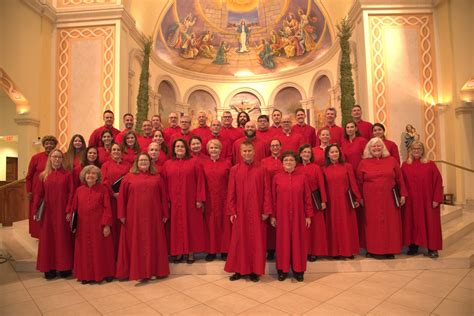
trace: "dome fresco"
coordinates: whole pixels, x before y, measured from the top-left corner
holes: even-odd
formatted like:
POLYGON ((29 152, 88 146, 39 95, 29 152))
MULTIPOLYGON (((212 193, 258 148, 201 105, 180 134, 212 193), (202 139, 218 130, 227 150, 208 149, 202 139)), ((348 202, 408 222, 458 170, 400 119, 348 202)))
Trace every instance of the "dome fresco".
POLYGON ((160 22, 155 40, 155 52, 159 58, 176 67, 190 71, 207 74, 215 74, 239 77, 280 72, 310 63, 322 57, 333 44, 329 21, 322 6, 318 1, 304 0, 200 0, 192 1, 176 0, 168 8, 160 22))

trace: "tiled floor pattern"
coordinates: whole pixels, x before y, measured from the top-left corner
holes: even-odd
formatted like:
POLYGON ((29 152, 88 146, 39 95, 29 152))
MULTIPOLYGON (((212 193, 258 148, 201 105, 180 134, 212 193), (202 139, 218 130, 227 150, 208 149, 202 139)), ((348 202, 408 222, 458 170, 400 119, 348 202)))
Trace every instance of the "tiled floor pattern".
POLYGON ((98 285, 82 285, 73 279, 46 281, 40 273, 16 273, 9 263, 0 264, 0 315, 98 315, 102 314, 117 315, 123 314, 148 315, 216 315, 229 314, 252 315, 392 315, 474 315, 474 269, 425 270, 382 272, 333 273, 307 274, 303 283, 288 279, 280 283, 273 274, 264 276, 258 284, 244 279, 231 283, 225 275, 197 275, 171 276, 165 279, 152 281, 145 285, 137 286, 137 282, 115 282, 98 285))

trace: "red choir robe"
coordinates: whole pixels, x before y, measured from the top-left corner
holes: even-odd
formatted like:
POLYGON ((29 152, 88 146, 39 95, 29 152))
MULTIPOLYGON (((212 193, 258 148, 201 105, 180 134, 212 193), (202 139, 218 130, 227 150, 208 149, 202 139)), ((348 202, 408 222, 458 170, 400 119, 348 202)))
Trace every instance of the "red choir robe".
MULTIPOLYGON (((123 130, 115 136, 114 141, 116 143, 121 144, 123 143, 123 139, 126 133, 127 134, 129 131, 133 131, 129 129, 125 129, 123 130)), ((138 133, 134 132, 136 139, 138 139, 140 135, 138 133)))
POLYGON ((320 145, 320 140, 319 136, 322 129, 329 129, 331 138, 330 139, 330 143, 336 143, 339 145, 341 145, 343 137, 344 137, 344 130, 342 127, 335 125, 330 126, 326 125, 322 127, 322 128, 318 130, 316 143, 317 141, 317 146, 320 145))
POLYGON ((368 141, 364 138, 359 136, 350 141, 344 137, 342 141, 341 149, 344 154, 345 161, 352 165, 353 170, 357 170, 359 164, 362 159, 363 152, 368 141))
POLYGON ((359 238, 357 217, 356 214, 360 209, 353 209, 349 199, 348 191, 351 190, 353 198, 358 202, 361 198, 353 169, 350 163, 335 163, 323 168, 323 172, 325 180, 328 200, 328 204, 326 212, 326 224, 328 236, 328 250, 330 256, 341 256, 348 257, 359 253, 359 238))
POLYGON ((373 127, 372 123, 366 121, 360 120, 360 121, 356 123, 358 131, 359 131, 361 137, 365 138, 368 142, 373 136, 372 135, 372 127, 373 127))
POLYGON ((272 140, 276 138, 274 133, 275 132, 270 129, 263 131, 257 130, 256 134, 259 139, 263 140, 265 144, 269 147, 272 140))
MULTIPOLYGON (((251 141, 254 146, 255 153, 254 160, 254 161, 259 162, 266 157, 268 157, 270 153, 269 148, 269 146, 267 145, 261 140, 255 137, 251 141)), ((240 152, 240 144, 245 141, 248 140, 246 137, 243 137, 234 142, 233 146, 232 155, 232 160, 234 165, 243 161, 240 152)))
POLYGON ((385 158, 373 158, 363 159, 359 165, 357 172, 357 180, 362 188, 362 192, 364 206, 363 227, 365 234, 366 249, 370 253, 381 255, 386 254, 393 254, 400 253, 403 244, 402 239, 402 229, 400 209, 396 207, 392 191, 393 186, 398 185, 401 196, 407 196, 407 192, 401 170, 398 163, 394 158, 389 156, 385 158))
POLYGON ((181 128, 178 126, 174 127, 169 127, 164 129, 163 131, 164 141, 168 148, 171 148, 171 143, 172 145, 171 138, 175 133, 179 133, 181 132, 181 128))
POLYGON ((443 245, 440 212, 440 206, 432 208, 432 201, 442 203, 443 199, 443 191, 441 174, 434 162, 421 163, 420 160, 414 160, 412 164, 404 162, 401 168, 406 184, 408 195, 406 203, 402 209, 403 237, 404 245, 415 244, 433 250, 441 250, 443 245))
MULTIPOLYGON (((270 182, 272 181, 274 176, 278 173, 283 172, 283 168, 282 163, 279 157, 276 158, 272 156, 265 158, 261 161, 261 165, 265 168, 270 177, 270 182)), ((266 221, 267 223, 267 250, 276 250, 276 231, 274 227, 270 224, 270 218, 266 221)), ((273 208, 273 212, 275 211, 273 208)))
POLYGON ((225 271, 230 272, 239 273, 243 275, 254 273, 261 276, 265 271, 266 249, 265 241, 266 241, 265 223, 262 219, 263 214, 272 215, 271 187, 269 176, 261 165, 256 162, 249 164, 242 162, 232 167, 230 172, 227 196, 227 216, 237 215, 232 228, 232 235, 228 253, 228 257, 225 266, 225 271))
POLYGON ((301 124, 294 124, 292 128, 292 132, 298 133, 302 135, 303 137, 303 143, 306 144, 310 144, 312 148, 316 146, 316 129, 311 126, 307 124, 299 125, 301 124))
POLYGON ((112 226, 112 213, 110 203, 110 197, 108 189, 103 184, 97 184, 89 188, 87 185, 82 185, 76 190, 72 204, 71 211, 77 212, 77 230, 75 234, 74 261, 74 271, 75 277, 79 280, 87 280, 100 282, 108 277, 113 277, 115 274, 115 261, 113 241, 111 235, 104 237, 103 232, 104 226, 112 226))
POLYGON ((304 140, 302 135, 298 133, 292 132, 291 131, 288 135, 282 132, 276 137, 280 140, 281 144, 281 151, 282 153, 288 150, 291 150, 298 154, 299 147, 304 144, 304 140))
POLYGON ((244 136, 241 128, 229 127, 222 126, 222 128, 220 132, 220 134, 223 138, 228 139, 231 145, 233 145, 235 141, 244 136))
POLYGON ((140 146, 141 151, 146 152, 148 151, 148 147, 151 143, 153 140, 153 135, 151 136, 147 136, 139 135, 137 139, 137 140, 139 144, 139 148, 140 146))
POLYGON ((314 163, 321 167, 325 166, 326 161, 325 160, 325 149, 321 148, 318 144, 318 146, 312 148, 313 155, 314 159, 314 163))
MULTIPOLYGON (((325 210, 317 210, 313 203, 314 216, 313 214, 311 226, 307 234, 308 254, 316 256, 328 256, 327 238, 325 219, 325 210)), ((297 166, 296 172, 301 173, 307 176, 311 191, 312 192, 319 189, 321 194, 321 199, 323 203, 327 203, 327 198, 323 175, 320 167, 314 163, 311 163, 306 165, 301 164, 297 166)))
POLYGON ((166 161, 163 167, 161 174, 167 186, 168 200, 171 204, 170 233, 170 254, 174 256, 179 255, 206 251, 203 208, 196 208, 196 201, 206 202, 205 187, 205 179, 201 164, 198 159, 172 159, 166 161))
POLYGON ((192 130, 191 131, 192 134, 195 135, 199 136, 203 142, 203 148, 205 148, 205 144, 204 141, 210 138, 212 135, 210 128, 207 126, 205 126, 203 127, 200 126, 192 130))
POLYGON ((38 247, 37 270, 43 272, 47 272, 51 270, 64 271, 72 270, 73 266, 73 238, 69 224, 66 220, 66 214, 71 204, 74 191, 72 174, 64 169, 60 169, 51 172, 48 176, 45 181, 38 181, 33 203, 34 209, 37 209, 43 199, 44 201, 44 211, 40 222, 41 230, 38 247))
POLYGON ((161 170, 162 168, 162 167, 167 160, 168 160, 168 158, 165 152, 161 149, 160 148, 160 152, 158 157, 155 163, 155 167, 160 167, 161 170))
POLYGON ((48 158, 48 154, 45 152, 41 152, 32 156, 28 167, 28 171, 26 177, 26 189, 27 193, 32 193, 32 198, 29 204, 29 232, 32 238, 39 238, 40 234, 40 223, 33 219, 34 214, 35 216, 36 210, 33 205, 33 198, 36 193, 35 190, 37 188, 40 181, 39 177, 40 173, 44 171, 48 158))
POLYGON ((226 204, 227 188, 231 163, 227 160, 221 158, 215 161, 209 158, 202 161, 203 170, 206 182, 206 187, 205 220, 205 227, 207 246, 207 253, 213 254, 220 253, 227 253, 230 241, 232 227, 229 218, 226 213, 226 204))
POLYGON ((137 153, 132 149, 130 148, 124 148, 124 150, 122 154, 122 160, 130 164, 131 165, 133 164, 137 154, 141 152, 141 149, 139 149, 137 153))
POLYGON ((305 225, 305 219, 313 216, 311 192, 308 180, 304 174, 296 173, 280 172, 273 177, 272 185, 273 217, 276 217, 276 234, 277 238, 276 243, 276 268, 287 274, 290 270, 290 266, 296 272, 302 272, 306 271, 306 265, 308 250, 306 240, 309 230, 305 225))
POLYGON ((98 128, 93 131, 89 138, 88 146, 91 147, 91 146, 96 147, 102 147, 103 145, 102 141, 101 140, 102 132, 105 130, 109 130, 112 134, 115 140, 115 136, 119 134, 120 132, 118 129, 104 125, 98 128))
POLYGON ((163 220, 169 217, 166 195, 166 188, 160 176, 145 172, 135 173, 130 173, 125 176, 121 184, 118 201, 118 217, 126 219, 121 231, 117 264, 116 277, 122 279, 136 280, 149 278, 153 276, 167 276, 169 272, 167 245, 163 220))
POLYGON ((170 139, 170 149, 174 141, 178 139, 183 139, 189 146, 189 141, 192 136, 195 135, 191 132, 186 133, 188 134, 183 134, 181 130, 180 132, 173 134, 170 139))
POLYGON ((112 222, 111 223, 111 234, 113 242, 115 254, 115 258, 117 258, 119 245, 120 233, 121 227, 122 225, 117 215, 117 198, 113 196, 114 194, 112 189, 112 185, 119 179, 127 174, 130 170, 131 166, 129 163, 122 160, 119 163, 111 159, 101 166, 101 168, 103 183, 109 190, 111 209, 112 222))
POLYGON ((401 162, 400 157, 398 146, 392 141, 385 139, 383 141, 387 149, 391 156, 395 158, 395 160, 398 162, 399 166, 401 162))
POLYGON ((100 147, 96 150, 98 150, 98 157, 100 165, 102 165, 107 161, 110 159, 110 149, 107 150, 105 147, 100 147))
MULTIPOLYGON (((216 139, 220 141, 222 146, 221 148, 221 152, 220 157, 232 162, 232 145, 229 139, 225 138, 221 135, 215 135, 211 134, 211 136, 206 140, 206 144, 212 139, 216 139)), ((206 151, 207 153, 207 149, 206 147, 206 151)))
POLYGON ((276 136, 280 135, 281 132, 282 134, 282 127, 281 125, 277 127, 278 126, 272 125, 271 125, 269 129, 270 129, 273 135, 276 136))
POLYGON ((72 173, 72 177, 73 181, 74 189, 78 188, 81 184, 80 178, 80 174, 83 168, 82 164, 78 164, 73 167, 72 173))

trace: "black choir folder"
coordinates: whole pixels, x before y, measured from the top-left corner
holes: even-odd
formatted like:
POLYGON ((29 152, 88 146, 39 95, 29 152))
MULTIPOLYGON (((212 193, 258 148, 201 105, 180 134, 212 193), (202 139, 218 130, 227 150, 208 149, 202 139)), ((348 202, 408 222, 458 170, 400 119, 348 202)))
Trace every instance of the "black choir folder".
POLYGON ((118 193, 120 188, 120 185, 124 177, 123 175, 122 177, 121 177, 112 184, 112 189, 114 193, 118 193))
POLYGON ((44 210, 44 203, 45 205, 44 199, 43 199, 38 207, 34 216, 34 220, 36 221, 40 221, 42 218, 42 217, 44 210))
POLYGON ((355 209, 356 208, 357 208, 355 204, 356 200, 353 194, 353 193, 350 188, 349 188, 347 192, 348 194, 349 200, 351 204, 351 207, 355 209))
POLYGON ((322 208, 322 203, 321 194, 319 189, 317 189, 311 193, 313 201, 316 207, 316 209, 321 210, 322 208))
POLYGON ((71 218, 70 224, 70 228, 72 233, 75 233, 77 229, 77 218, 78 220, 77 212, 73 212, 71 218))
POLYGON ((399 189, 397 185, 392 188, 392 192, 395 204, 399 209, 401 206, 401 198, 399 189))

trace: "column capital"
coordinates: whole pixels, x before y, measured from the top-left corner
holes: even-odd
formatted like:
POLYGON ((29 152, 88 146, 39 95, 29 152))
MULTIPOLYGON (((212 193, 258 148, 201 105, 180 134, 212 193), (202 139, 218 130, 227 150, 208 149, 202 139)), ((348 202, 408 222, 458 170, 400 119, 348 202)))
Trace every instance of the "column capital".
POLYGON ((32 118, 26 117, 19 117, 17 116, 14 120, 17 125, 24 126, 30 126, 39 127, 40 123, 40 120, 32 118))
POLYGON ((455 111, 456 115, 470 114, 470 113, 474 112, 474 103, 472 102, 462 102, 459 106, 455 108, 455 111))

